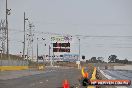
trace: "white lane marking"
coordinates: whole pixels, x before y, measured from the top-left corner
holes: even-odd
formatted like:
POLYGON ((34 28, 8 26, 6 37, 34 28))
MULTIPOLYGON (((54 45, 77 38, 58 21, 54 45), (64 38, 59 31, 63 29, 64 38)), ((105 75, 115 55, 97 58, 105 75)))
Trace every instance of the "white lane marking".
POLYGON ((33 83, 29 86, 35 86, 35 83, 33 83))
POLYGON ((121 86, 114 86, 117 88, 127 88, 129 87, 121 86))
POLYGON ((39 82, 41 84, 44 82, 39 82))
MULTIPOLYGON (((98 68, 101 73, 108 79, 116 79, 111 76, 107 74, 103 71, 98 68)), ((123 86, 114 86, 117 88, 127 88, 129 87, 123 86)))
POLYGON ((115 79, 115 78, 105 73, 104 71, 100 70, 100 71, 106 78, 111 79, 115 79))
POLYGON ((46 71, 43 73, 53 72, 57 71, 55 70, 49 70, 51 71, 46 71))
POLYGON ((103 71, 98 68, 98 69, 101 73, 103 75, 108 79, 116 79, 111 76, 107 74, 103 71))

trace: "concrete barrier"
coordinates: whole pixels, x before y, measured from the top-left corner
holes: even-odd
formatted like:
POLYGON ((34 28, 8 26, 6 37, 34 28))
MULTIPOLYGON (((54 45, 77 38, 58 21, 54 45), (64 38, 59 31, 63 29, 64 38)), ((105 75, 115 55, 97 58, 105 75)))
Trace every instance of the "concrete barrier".
POLYGON ((114 70, 132 70, 132 65, 125 65, 123 66, 114 66, 114 70))
POLYGON ((0 66, 0 71, 7 71, 20 70, 27 70, 28 68, 28 66, 0 66))

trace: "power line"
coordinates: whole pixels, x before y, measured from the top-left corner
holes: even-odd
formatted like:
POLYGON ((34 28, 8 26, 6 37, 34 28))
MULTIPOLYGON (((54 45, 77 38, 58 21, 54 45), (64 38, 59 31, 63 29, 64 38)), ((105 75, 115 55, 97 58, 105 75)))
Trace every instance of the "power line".
MULTIPOLYGON (((109 35, 105 36, 106 35, 97 35, 99 36, 93 35, 81 35, 67 34, 62 33, 48 32, 38 31, 34 31, 34 33, 39 34, 52 35, 60 35, 65 36, 69 35, 70 36, 77 37, 90 38, 90 37, 97 38, 132 38, 132 36, 118 35, 114 36, 116 35, 111 35, 113 36, 109 35)), ((23 32, 25 31, 14 29, 13 29, 9 31, 14 31, 23 32)))

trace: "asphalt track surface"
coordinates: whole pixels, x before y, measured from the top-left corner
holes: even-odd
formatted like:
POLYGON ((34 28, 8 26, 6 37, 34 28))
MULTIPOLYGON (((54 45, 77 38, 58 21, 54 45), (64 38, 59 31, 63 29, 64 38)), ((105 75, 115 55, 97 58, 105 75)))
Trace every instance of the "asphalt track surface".
POLYGON ((79 81, 78 81, 81 76, 81 71, 77 69, 73 68, 69 68, 65 69, 55 69, 46 71, 43 73, 35 75, 22 77, 18 78, 11 79, 5 80, 0 80, 0 88, 61 88, 62 86, 62 82, 66 79, 71 83, 69 84, 73 86, 77 86, 79 85, 79 81))
MULTIPOLYGON (((124 79, 131 80, 132 83, 132 70, 103 70, 103 72, 110 76, 114 79, 124 79)), ((128 88, 132 88, 132 85, 131 85, 129 86, 128 87, 128 88)))

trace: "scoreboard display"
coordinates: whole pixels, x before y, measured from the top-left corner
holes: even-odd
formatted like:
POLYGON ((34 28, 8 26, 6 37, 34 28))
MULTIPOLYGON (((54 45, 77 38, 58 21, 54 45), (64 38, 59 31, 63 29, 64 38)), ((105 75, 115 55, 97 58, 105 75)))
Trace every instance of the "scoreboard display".
POLYGON ((57 43, 53 43, 53 52, 70 52, 70 43, 69 42, 67 43, 59 43, 55 42, 57 43))
POLYGON ((53 47, 70 47, 70 43, 69 42, 67 43, 53 43, 53 47))
POLYGON ((53 48, 53 52, 70 52, 70 49, 68 48, 53 48))

